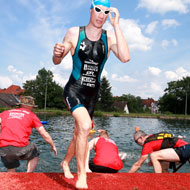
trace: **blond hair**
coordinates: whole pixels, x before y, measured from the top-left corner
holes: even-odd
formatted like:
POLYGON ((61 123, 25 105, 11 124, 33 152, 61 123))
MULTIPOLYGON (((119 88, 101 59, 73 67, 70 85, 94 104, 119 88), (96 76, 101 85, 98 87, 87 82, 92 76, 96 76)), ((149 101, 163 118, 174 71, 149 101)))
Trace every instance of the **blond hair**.
POLYGON ((101 131, 99 136, 101 137, 108 138, 109 138, 109 136, 107 132, 108 131, 101 131))

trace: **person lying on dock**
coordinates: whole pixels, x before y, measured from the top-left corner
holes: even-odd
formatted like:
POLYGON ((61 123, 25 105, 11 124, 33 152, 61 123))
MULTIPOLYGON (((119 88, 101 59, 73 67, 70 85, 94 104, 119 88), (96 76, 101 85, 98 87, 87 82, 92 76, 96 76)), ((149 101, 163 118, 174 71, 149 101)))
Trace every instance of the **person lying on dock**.
MULTIPOLYGON (((110 139, 108 134, 107 131, 103 130, 101 130, 99 136, 92 139, 89 143, 89 149, 88 154, 86 160, 86 172, 108 173, 116 173, 121 169, 123 168, 123 163, 119 155, 118 147, 116 145, 114 141, 110 139), (90 150, 94 149, 96 153, 94 159, 89 161, 90 150)), ((124 159, 124 155, 120 155, 123 157, 124 159)))
POLYGON ((143 147, 142 150, 141 155, 137 162, 135 162, 129 171, 129 173, 134 173, 139 169, 140 169, 145 160, 147 159, 150 153, 150 157, 155 173, 161 173, 165 171, 166 170, 166 166, 165 165, 167 161, 169 167, 169 162, 180 162, 183 164, 190 159, 190 145, 185 141, 180 138, 176 137, 175 138, 172 134, 165 132, 163 132, 155 134, 148 135, 143 131, 138 129, 135 131, 134 138, 135 142, 139 145, 143 147), (163 162, 164 160, 164 164, 163 166, 163 162))
POLYGON ((19 160, 27 160, 27 172, 33 172, 38 164, 39 151, 36 145, 30 141, 29 142, 29 137, 34 127, 42 137, 51 147, 51 151, 54 151, 55 155, 57 155, 57 151, 52 139, 48 132, 45 129, 41 123, 39 118, 32 111, 34 107, 34 99, 30 96, 23 96, 21 99, 21 103, 19 104, 20 108, 13 109, 5 111, 0 114, 0 153, 1 159, 4 165, 7 169, 7 172, 16 172, 16 169, 20 164, 19 160))

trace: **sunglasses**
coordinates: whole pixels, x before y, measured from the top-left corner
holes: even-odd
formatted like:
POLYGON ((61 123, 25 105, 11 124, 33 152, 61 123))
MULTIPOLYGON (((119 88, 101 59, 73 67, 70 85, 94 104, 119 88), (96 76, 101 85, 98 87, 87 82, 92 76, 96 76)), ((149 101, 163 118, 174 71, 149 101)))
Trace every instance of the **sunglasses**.
POLYGON ((141 137, 142 136, 138 137, 135 141, 138 145, 138 141, 141 137))
POLYGON ((92 2, 93 7, 96 12, 98 13, 102 12, 106 15, 108 15, 110 12, 110 10, 105 10, 105 11, 98 7, 99 6, 94 5, 94 2, 92 2))

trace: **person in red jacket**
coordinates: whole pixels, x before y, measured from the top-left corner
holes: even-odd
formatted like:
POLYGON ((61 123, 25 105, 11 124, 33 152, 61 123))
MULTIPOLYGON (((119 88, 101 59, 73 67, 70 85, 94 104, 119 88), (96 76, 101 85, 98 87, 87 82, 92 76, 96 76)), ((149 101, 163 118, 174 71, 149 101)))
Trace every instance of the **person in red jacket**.
MULTIPOLYGON (((170 162, 179 162, 184 163, 188 160, 190 159, 190 145, 185 141, 180 138, 176 137, 175 137, 171 134, 166 132, 162 132, 155 134, 148 135, 143 131, 139 129, 135 131, 134 138, 135 142, 139 145, 143 147, 142 150, 141 155, 137 162, 135 162, 129 171, 129 173, 135 173, 141 166, 148 157, 150 153, 150 157, 155 173, 162 173, 163 171, 162 163, 164 162, 164 166, 167 162, 168 164, 168 168, 170 162)), ((166 170, 166 165, 165 168, 166 170)))
POLYGON ((89 172, 108 173, 115 173, 119 171, 119 170, 123 168, 123 163, 119 155, 118 147, 116 145, 114 141, 110 139, 108 134, 106 131, 102 130, 100 133, 99 137, 93 138, 89 143, 89 150, 86 161, 86 171, 89 172), (91 150, 94 149, 96 153, 94 159, 89 162, 89 158, 90 150, 91 150))
POLYGON ((48 132, 44 128, 39 119, 32 111, 34 107, 34 101, 32 97, 28 96, 23 96, 21 99, 20 108, 13 109, 4 111, 0 114, 0 153, 1 159, 4 165, 7 169, 7 172, 16 172, 16 168, 20 166, 19 160, 27 160, 27 172, 33 172, 38 164, 38 158, 40 153, 36 145, 30 141, 29 142, 29 137, 34 127, 42 137, 51 147, 51 151, 54 151, 55 155, 57 155, 57 151, 52 139, 48 132))

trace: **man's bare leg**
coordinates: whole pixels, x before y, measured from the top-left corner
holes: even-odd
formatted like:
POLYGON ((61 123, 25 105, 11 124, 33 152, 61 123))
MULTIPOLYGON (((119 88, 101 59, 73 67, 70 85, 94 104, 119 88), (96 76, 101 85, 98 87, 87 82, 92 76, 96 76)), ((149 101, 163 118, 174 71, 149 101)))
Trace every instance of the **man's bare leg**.
POLYGON ((64 172, 64 176, 69 179, 74 178, 74 177, 71 172, 69 166, 70 161, 71 161, 75 154, 75 142, 73 139, 69 145, 66 155, 64 159, 61 163, 60 165, 64 172))
POLYGON ((76 140, 77 130, 76 125, 75 123, 74 133, 72 141, 71 141, 67 150, 67 152, 65 156, 64 161, 63 159, 60 165, 64 172, 64 176, 69 179, 74 178, 74 177, 71 172, 69 166, 70 161, 71 161, 75 154, 76 144, 76 140))
POLYGON ((162 173, 162 168, 160 162, 161 161, 165 160, 163 161, 175 162, 180 161, 180 158, 179 157, 173 148, 167 148, 169 149, 165 149, 158 151, 154 151, 156 152, 151 153, 150 158, 151 156, 151 160, 154 168, 155 173, 162 173))
POLYGON ((80 134, 80 131, 78 137, 77 135, 76 148, 77 165, 78 167, 78 177, 76 185, 77 188, 88 188, 86 178, 86 172, 85 168, 86 156, 86 145, 88 142, 88 136, 84 137, 86 136, 82 134, 80 134))
POLYGON ((34 157, 33 159, 28 161, 27 166, 27 173, 33 172, 35 169, 38 163, 38 157, 34 157))
POLYGON ((91 173, 92 172, 89 167, 89 162, 90 152, 89 145, 88 143, 87 150, 88 150, 86 156, 85 169, 87 173, 91 173))
POLYGON ((7 169, 7 172, 16 172, 16 168, 12 168, 14 169, 7 169))
POLYGON ((76 188, 82 188, 86 189, 88 188, 87 183, 85 167, 86 158, 88 149, 88 136, 91 126, 91 119, 86 109, 82 107, 77 109, 73 112, 73 117, 74 117, 77 123, 77 129, 76 148, 77 169, 78 178, 76 184, 76 188))
POLYGON ((164 161, 160 161, 160 162, 162 169, 162 173, 169 173, 169 169, 168 171, 170 164, 170 162, 164 161))

